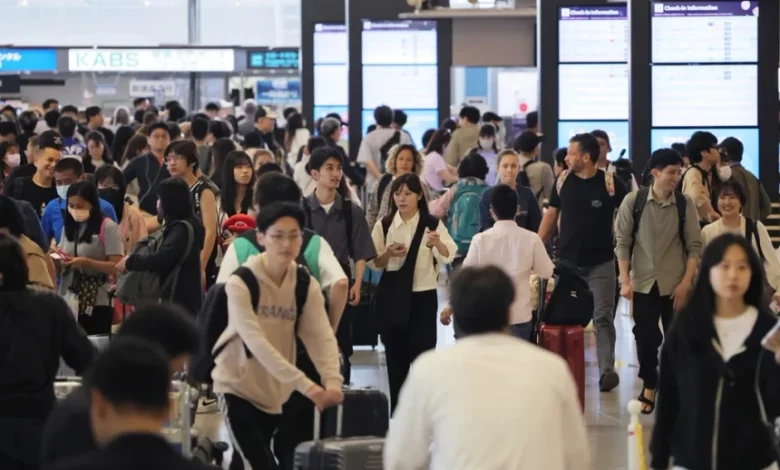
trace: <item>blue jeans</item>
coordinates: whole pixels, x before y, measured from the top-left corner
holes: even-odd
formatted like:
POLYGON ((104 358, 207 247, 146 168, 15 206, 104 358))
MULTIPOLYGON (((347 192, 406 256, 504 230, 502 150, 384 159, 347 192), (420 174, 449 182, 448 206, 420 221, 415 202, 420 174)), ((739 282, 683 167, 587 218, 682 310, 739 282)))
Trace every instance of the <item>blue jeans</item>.
POLYGON ((528 322, 515 324, 511 325, 511 334, 515 337, 527 341, 531 341, 532 327, 532 322, 530 321, 528 322))

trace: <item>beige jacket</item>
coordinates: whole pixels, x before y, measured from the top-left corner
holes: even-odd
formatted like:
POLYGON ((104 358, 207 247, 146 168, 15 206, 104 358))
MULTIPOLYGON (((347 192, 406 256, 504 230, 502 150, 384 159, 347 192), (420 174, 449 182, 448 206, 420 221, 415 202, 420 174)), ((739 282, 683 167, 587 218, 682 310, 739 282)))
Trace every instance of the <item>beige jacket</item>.
POLYGON ((48 288, 53 290, 55 286, 47 268, 47 263, 43 252, 39 246, 25 235, 22 235, 19 240, 27 259, 27 263, 29 274, 29 282, 44 287, 48 288))
POLYGON ((447 149, 445 156, 446 163, 456 168, 461 160, 468 154, 469 150, 477 146, 479 138, 480 127, 476 124, 467 124, 455 130, 452 136, 451 141, 447 149))
MULTIPOLYGON (((260 301, 257 310, 252 308, 249 290, 240 278, 232 275, 225 288, 228 299, 228 326, 215 345, 215 350, 227 342, 226 347, 216 359, 216 366, 212 374, 215 392, 233 394, 248 401, 265 413, 280 414, 283 406, 293 391, 305 392, 315 383, 296 367, 296 338, 295 323, 296 315, 295 292, 297 273, 295 262, 291 262, 281 286, 276 285, 265 273, 266 254, 251 256, 244 265, 252 270, 260 282, 260 301), (252 358, 248 359, 244 349, 244 343, 252 354, 252 358)), ((311 277, 308 296, 299 321, 297 332, 322 378, 322 385, 327 389, 341 389, 343 382, 336 339, 329 322, 319 283, 311 277)))

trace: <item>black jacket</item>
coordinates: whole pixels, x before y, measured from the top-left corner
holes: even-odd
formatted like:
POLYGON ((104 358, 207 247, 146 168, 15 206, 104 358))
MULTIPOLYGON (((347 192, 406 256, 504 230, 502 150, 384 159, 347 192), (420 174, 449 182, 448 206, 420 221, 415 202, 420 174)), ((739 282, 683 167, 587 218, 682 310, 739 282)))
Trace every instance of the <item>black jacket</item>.
POLYGON ((50 414, 45 427, 41 447, 42 465, 85 454, 97 450, 92 431, 90 417, 91 396, 89 391, 85 386, 73 391, 64 399, 58 402, 50 414))
POLYGON ((203 294, 201 275, 200 253, 202 249, 205 236, 205 231, 199 220, 194 217, 186 221, 193 227, 193 238, 190 251, 185 255, 189 233, 185 224, 175 221, 166 223, 163 227, 163 239, 162 244, 156 252, 148 255, 133 254, 128 257, 126 265, 128 271, 147 271, 159 273, 162 285, 161 298, 175 302, 194 315, 198 313, 201 307, 203 294), (166 284, 176 266, 181 261, 181 267, 177 281, 171 280, 166 284))
POLYGON ((158 435, 140 433, 123 435, 113 440, 103 449, 58 462, 52 465, 44 466, 44 470, 150 470, 154 469, 177 470, 201 470, 215 468, 204 464, 187 460, 175 451, 173 447, 168 444, 164 438, 158 435))
POLYGON ((656 469, 668 469, 669 458, 673 456, 675 465, 691 470, 762 470, 774 461, 769 437, 761 418, 755 382, 759 361, 761 365, 758 387, 771 424, 780 413, 780 366, 775 362, 773 354, 764 350, 759 343, 778 320, 768 313, 760 313, 753 329, 746 341, 743 350, 724 363, 718 350, 720 346, 713 326, 707 325, 698 327, 709 331, 692 340, 687 332, 684 339, 679 323, 673 326, 662 350, 656 421, 653 430, 650 449, 652 454, 651 468, 656 469), (713 453, 717 460, 713 465, 713 453), (714 440, 718 445, 713 449, 714 440))
POLYGON ((0 292, 0 417, 46 418, 55 403, 53 384, 60 364, 60 356, 77 374, 82 374, 95 357, 96 351, 84 332, 78 325, 68 306, 57 294, 31 290, 0 292))

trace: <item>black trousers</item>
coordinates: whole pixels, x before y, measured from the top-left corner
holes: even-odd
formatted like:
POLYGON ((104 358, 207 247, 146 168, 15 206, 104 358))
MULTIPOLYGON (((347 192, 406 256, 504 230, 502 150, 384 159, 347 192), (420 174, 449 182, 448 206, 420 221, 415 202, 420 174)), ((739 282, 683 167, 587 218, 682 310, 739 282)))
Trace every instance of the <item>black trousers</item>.
POLYGON ((107 335, 111 333, 114 309, 110 306, 98 306, 93 307, 91 315, 78 315, 78 322, 83 328, 87 335, 107 335))
MULTIPOLYGON (((273 445, 274 452, 279 462, 281 470, 293 470, 294 462, 294 451, 298 444, 308 441, 313 440, 314 412, 314 405, 312 401, 302 394, 295 391, 284 405, 282 417, 273 445)), ((299 352, 296 363, 297 367, 316 383, 321 383, 321 378, 308 354, 299 352)))
POLYGON ((391 334, 382 334, 382 341, 384 345, 388 375, 391 405, 392 412, 397 405, 400 390, 408 375, 412 362, 423 353, 436 347, 437 339, 437 322, 438 298, 436 289, 427 291, 412 293, 409 307, 410 309, 409 321, 405 329, 391 334))
POLYGON ((661 296, 656 282, 648 294, 633 292, 633 311, 635 323, 633 330, 636 342, 639 365, 639 378, 643 380, 645 388, 655 390, 658 382, 658 353, 663 340, 663 335, 658 326, 660 317, 664 332, 668 331, 674 315, 673 302, 670 296, 661 296))
POLYGON ((280 424, 281 415, 275 415, 263 412, 247 401, 234 395, 224 394, 221 398, 221 406, 224 417, 224 421, 230 435, 234 450, 233 456, 230 467, 231 470, 237 470, 247 468, 254 470, 278 470, 278 466, 271 448, 271 443, 274 435, 280 424))
POLYGON ((46 419, 32 418, 10 418, 0 418, 0 469, 7 470, 34 470, 39 469, 41 445, 46 419))
POLYGON ((354 349, 353 340, 353 333, 352 333, 354 317, 354 307, 347 303, 345 307, 336 332, 336 337, 338 345, 343 357, 342 372, 344 380, 344 384, 347 385, 351 382, 351 358, 354 349))

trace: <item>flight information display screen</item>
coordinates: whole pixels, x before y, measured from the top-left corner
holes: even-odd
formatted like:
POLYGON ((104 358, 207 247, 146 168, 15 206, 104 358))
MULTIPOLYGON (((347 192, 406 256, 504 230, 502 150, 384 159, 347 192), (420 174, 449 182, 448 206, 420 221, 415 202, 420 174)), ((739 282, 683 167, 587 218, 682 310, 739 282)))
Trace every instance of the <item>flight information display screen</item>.
POLYGON ((758 1, 719 1, 717 2, 658 2, 653 4, 652 19, 652 62, 657 63, 752 63, 758 61, 758 1))
POLYGON ((425 123, 438 121, 437 22, 432 20, 400 20, 378 21, 362 20, 362 44, 363 122, 361 127, 364 129, 373 122, 372 114, 374 108, 380 105, 387 105, 394 109, 404 110, 410 118, 406 127, 414 127, 416 122, 425 123), (430 116, 437 116, 432 121, 430 116))
POLYGON ((560 64, 559 69, 559 120, 627 120, 629 112, 629 73, 627 64, 560 64))
POLYGON ((624 63, 628 61, 629 45, 629 26, 626 6, 590 6, 588 7, 563 7, 559 9, 559 63, 600 63, 611 62, 624 63))
POLYGON ((348 104, 348 60, 347 33, 345 24, 327 23, 317 23, 314 27, 313 41, 314 45, 313 57, 314 67, 314 103, 315 109, 333 106, 346 108, 348 104))

